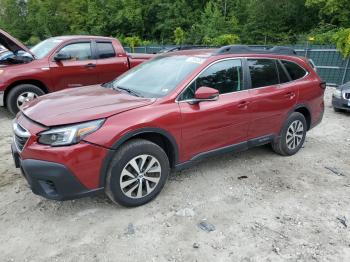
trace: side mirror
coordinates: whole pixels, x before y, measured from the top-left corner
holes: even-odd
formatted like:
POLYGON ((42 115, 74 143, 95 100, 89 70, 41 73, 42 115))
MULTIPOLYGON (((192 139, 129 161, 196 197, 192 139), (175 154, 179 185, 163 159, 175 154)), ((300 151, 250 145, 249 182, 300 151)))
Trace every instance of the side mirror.
POLYGON ((72 57, 68 54, 65 52, 60 52, 58 53, 54 56, 54 60, 57 61, 70 60, 72 57))
POLYGON ((219 91, 213 88, 207 87, 201 87, 197 89, 195 93, 195 100, 197 100, 197 102, 206 101, 214 101, 218 99, 219 95, 219 91))

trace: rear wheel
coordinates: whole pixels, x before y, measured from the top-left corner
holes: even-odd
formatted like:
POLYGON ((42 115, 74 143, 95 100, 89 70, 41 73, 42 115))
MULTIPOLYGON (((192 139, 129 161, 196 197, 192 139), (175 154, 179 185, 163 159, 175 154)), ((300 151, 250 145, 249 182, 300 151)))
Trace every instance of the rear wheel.
POLYGON ((289 116, 284 125, 280 137, 276 141, 272 143, 272 147, 275 152, 281 155, 286 156, 290 156, 296 154, 304 144, 306 135, 307 128, 307 124, 305 118, 302 114, 298 112, 294 112, 289 116))
POLYGON ((128 142, 119 149, 112 160, 107 174, 106 187, 106 193, 112 201, 128 207, 133 207, 142 205, 150 201, 156 197, 162 189, 170 172, 169 160, 163 149, 156 144, 146 140, 140 139, 135 139, 128 142))
POLYGON ((9 111, 14 115, 19 111, 21 106, 22 106, 27 102, 31 101, 39 96, 43 95, 45 94, 43 90, 38 87, 34 85, 28 84, 23 84, 13 87, 12 89, 7 96, 6 101, 6 105, 9 111))

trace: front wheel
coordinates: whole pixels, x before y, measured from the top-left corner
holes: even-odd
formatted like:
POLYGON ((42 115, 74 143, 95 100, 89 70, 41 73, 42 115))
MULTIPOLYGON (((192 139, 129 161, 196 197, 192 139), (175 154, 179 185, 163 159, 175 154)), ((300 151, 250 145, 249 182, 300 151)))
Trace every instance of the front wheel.
POLYGON ((286 156, 290 156, 296 154, 304 144, 306 135, 307 128, 307 124, 305 118, 302 114, 298 112, 294 112, 289 116, 284 125, 280 136, 277 140, 272 143, 272 147, 275 152, 281 155, 286 156))
POLYGON ((23 84, 13 87, 7 96, 6 101, 6 105, 11 114, 15 115, 19 111, 21 106, 25 104, 27 102, 31 101, 39 96, 43 95, 45 94, 43 90, 36 86, 31 84, 23 84))
POLYGON ((149 141, 141 139, 135 139, 128 142, 119 149, 112 160, 107 174, 106 185, 106 193, 112 201, 128 207, 133 207, 142 205, 154 199, 160 192, 165 184, 170 171, 169 159, 163 149, 159 146, 149 141))

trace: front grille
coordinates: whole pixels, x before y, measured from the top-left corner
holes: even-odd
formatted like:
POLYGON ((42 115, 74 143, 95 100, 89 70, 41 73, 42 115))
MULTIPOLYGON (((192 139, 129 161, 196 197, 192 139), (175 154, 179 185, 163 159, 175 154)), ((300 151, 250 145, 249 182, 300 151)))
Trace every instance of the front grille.
POLYGON ((344 98, 350 100, 350 92, 348 93, 344 93, 344 98))
POLYGON ((21 151, 22 151, 28 139, 28 137, 21 137, 15 134, 15 141, 17 148, 21 151))
POLYGON ((14 141, 19 151, 22 151, 24 147, 30 136, 30 134, 27 130, 17 123, 15 123, 13 124, 14 134, 14 141))

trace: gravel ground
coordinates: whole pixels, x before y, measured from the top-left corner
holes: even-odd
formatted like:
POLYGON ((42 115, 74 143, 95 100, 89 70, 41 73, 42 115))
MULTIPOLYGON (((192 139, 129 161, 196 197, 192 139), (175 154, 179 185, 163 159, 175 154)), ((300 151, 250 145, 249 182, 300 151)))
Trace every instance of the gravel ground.
POLYGON ((104 196, 61 202, 47 200, 33 194, 14 165, 10 154, 11 128, 11 117, 1 108, 0 118, 0 261, 276 261, 350 261, 350 113, 334 113, 330 102, 332 87, 326 91, 326 110, 323 123, 308 133, 305 147, 296 156, 282 157, 273 153, 268 146, 257 148, 237 154, 228 154, 206 160, 190 169, 172 174, 166 186, 156 200, 144 206, 130 209, 114 205, 104 196), (338 175, 324 167, 337 168, 342 174, 338 175), (198 226, 202 221, 202 228, 213 231, 208 232, 198 226))

